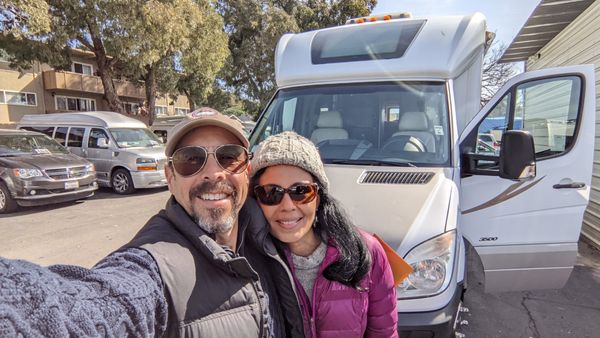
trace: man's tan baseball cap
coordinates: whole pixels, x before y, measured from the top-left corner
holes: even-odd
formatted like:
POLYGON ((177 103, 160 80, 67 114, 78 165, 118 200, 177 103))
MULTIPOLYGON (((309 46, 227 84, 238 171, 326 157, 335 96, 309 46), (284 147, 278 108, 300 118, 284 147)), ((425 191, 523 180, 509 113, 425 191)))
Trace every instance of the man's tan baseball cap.
POLYGON ((181 139, 189 132, 197 127, 206 126, 214 126, 223 128, 230 132, 239 139, 240 143, 245 147, 248 148, 249 142, 244 133, 242 124, 236 119, 226 116, 214 109, 207 107, 202 107, 186 115, 183 120, 173 127, 172 131, 169 133, 165 151, 166 156, 171 157, 181 139))

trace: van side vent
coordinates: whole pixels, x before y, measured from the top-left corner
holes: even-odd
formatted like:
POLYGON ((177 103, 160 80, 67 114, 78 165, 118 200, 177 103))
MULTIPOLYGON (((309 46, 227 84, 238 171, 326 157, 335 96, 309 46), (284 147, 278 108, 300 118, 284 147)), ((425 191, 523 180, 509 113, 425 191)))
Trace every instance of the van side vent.
POLYGON ((427 184, 433 177, 435 173, 429 172, 403 172, 381 171, 368 171, 363 174, 359 180, 359 183, 384 184, 427 184))

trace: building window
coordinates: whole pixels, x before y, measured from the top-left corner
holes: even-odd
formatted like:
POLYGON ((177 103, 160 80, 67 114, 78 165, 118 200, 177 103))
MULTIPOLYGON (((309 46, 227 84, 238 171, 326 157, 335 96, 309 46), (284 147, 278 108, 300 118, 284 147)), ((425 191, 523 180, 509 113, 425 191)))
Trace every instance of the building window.
POLYGON ((167 115, 167 106, 155 106, 155 111, 157 116, 162 116, 167 115))
POLYGON ((93 99, 82 98, 61 96, 56 96, 55 99, 56 105, 56 110, 63 111, 92 111, 96 110, 95 100, 93 99))
POLYGON ((134 103, 124 102, 122 104, 124 111, 128 114, 133 114, 137 112, 137 104, 134 103))
POLYGON ((123 102, 122 105, 124 110, 127 114, 134 115, 139 115, 144 116, 146 115, 144 106, 143 108, 143 103, 142 103, 123 102))
POLYGON ((21 92, 8 91, 4 91, 0 90, 0 103, 14 105, 37 106, 37 98, 35 93, 21 92))
POLYGON ((180 108, 176 107, 175 110, 175 115, 185 115, 189 113, 191 111, 187 108, 180 108))
POLYGON ((93 66, 89 64, 80 63, 76 62, 73 62, 72 65, 72 70, 73 72, 82 74, 87 75, 92 75, 93 73, 93 66))

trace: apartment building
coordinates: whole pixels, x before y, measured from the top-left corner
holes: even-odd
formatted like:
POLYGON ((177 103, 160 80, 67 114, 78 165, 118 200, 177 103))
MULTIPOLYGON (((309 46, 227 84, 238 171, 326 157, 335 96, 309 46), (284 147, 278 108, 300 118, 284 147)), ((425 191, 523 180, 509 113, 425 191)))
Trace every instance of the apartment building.
MULTIPOLYGON (((108 106, 103 99, 104 90, 100 77, 96 76, 97 68, 93 53, 80 50, 74 50, 71 55, 72 61, 70 71, 56 70, 47 65, 36 62, 31 69, 21 72, 11 69, 8 62, 0 57, 0 128, 13 128, 23 115, 100 110, 109 110, 108 106)), ((135 84, 129 81, 114 79, 117 93, 122 101, 125 113, 147 123, 149 117, 140 109, 145 99, 143 83, 135 84)), ((156 99, 156 112, 158 116, 171 115, 182 115, 189 112, 189 103, 186 97, 180 94, 175 100, 165 94, 156 99)))

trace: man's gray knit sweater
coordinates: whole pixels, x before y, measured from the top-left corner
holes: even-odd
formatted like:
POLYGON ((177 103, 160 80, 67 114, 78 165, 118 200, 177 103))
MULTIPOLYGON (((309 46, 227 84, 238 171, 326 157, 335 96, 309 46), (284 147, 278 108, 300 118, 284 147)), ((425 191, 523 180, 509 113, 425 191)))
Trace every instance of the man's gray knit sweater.
POLYGON ((66 265, 56 265, 46 268, 24 261, 0 258, 0 337, 130 337, 160 336, 165 331, 167 320, 167 303, 163 293, 162 283, 157 264, 147 251, 140 249, 132 248, 124 251, 113 253, 102 260, 92 269, 66 265))

